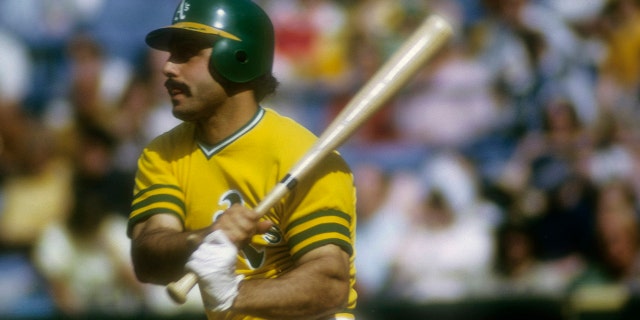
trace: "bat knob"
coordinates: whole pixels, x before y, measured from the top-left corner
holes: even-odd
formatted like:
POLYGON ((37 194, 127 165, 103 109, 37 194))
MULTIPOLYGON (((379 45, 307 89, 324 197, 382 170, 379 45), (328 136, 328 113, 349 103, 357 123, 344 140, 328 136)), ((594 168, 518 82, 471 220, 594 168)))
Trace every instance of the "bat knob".
POLYGON ((179 280, 175 282, 170 283, 166 288, 168 294, 172 299, 175 302, 179 304, 183 304, 186 302, 189 291, 194 287, 197 282, 197 276, 193 273, 188 273, 179 280))

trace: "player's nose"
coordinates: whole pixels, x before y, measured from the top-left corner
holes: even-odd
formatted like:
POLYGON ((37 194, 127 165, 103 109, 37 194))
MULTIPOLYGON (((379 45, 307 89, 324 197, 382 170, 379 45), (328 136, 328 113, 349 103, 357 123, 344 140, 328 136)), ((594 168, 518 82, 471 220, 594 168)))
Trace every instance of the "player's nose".
POLYGON ((163 74, 167 77, 169 78, 173 78, 177 76, 178 74, 178 69, 176 64, 170 60, 167 60, 164 65, 162 69, 163 74))

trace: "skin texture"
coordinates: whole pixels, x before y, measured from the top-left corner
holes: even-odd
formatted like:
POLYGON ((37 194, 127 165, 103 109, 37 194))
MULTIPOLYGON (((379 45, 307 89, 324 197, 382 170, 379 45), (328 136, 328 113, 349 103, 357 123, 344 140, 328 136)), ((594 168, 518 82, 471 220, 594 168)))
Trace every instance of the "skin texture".
MULTIPOLYGON (((244 280, 239 287, 239 293, 231 310, 254 316, 281 319, 319 319, 339 311, 346 305, 349 291, 349 255, 336 245, 326 245, 309 252, 297 260, 293 269, 276 279, 244 280)), ((217 82, 208 69, 211 52, 210 44, 194 39, 179 39, 170 46, 170 56, 162 71, 167 78, 166 86, 173 105, 172 112, 179 119, 195 123, 197 138, 205 143, 216 144, 246 124, 259 109, 252 90, 244 89, 230 91, 217 82)), ((269 221, 259 222, 260 217, 252 210, 240 205, 233 205, 211 225, 201 230, 185 230, 180 220, 171 214, 157 214, 135 225, 133 229, 131 251, 137 277, 140 281, 165 285, 180 278, 185 272, 184 265, 199 243, 188 238, 201 239, 214 230, 222 230, 239 249, 254 235, 266 232, 272 226, 269 221)))

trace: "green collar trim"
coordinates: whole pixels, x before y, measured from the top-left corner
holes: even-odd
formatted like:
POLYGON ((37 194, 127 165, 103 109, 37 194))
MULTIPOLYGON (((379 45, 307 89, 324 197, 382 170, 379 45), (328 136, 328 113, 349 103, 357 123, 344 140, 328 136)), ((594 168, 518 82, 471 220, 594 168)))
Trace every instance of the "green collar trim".
POLYGON ((214 145, 208 145, 202 142, 198 141, 197 143, 204 155, 209 159, 226 147, 241 137, 245 134, 253 129, 261 120, 264 116, 265 112, 264 108, 260 107, 256 113, 250 121, 233 134, 226 138, 220 142, 214 145))

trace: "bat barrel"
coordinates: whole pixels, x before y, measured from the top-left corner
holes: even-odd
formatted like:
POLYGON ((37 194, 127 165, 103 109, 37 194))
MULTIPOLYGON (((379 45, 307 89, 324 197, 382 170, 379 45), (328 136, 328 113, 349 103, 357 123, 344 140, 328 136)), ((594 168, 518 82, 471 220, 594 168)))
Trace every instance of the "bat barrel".
POLYGON ((320 136, 315 144, 305 157, 299 161, 295 167, 290 170, 290 175, 298 180, 327 155, 343 144, 346 139, 377 111, 415 75, 436 52, 440 49, 453 33, 452 29, 449 23, 438 15, 432 15, 426 19, 412 35, 391 57, 357 93, 342 110, 320 136))
POLYGON ((432 15, 424 21, 418 29, 403 44, 350 101, 338 115, 332 123, 318 140, 326 145, 319 146, 319 148, 334 148, 341 144, 358 126, 350 124, 355 123, 359 125, 371 116, 407 83, 444 44, 453 33, 451 26, 441 17, 437 15, 432 15))

